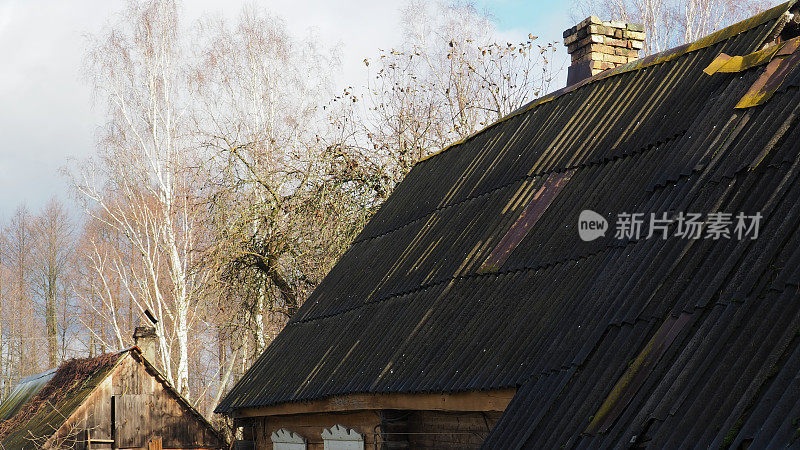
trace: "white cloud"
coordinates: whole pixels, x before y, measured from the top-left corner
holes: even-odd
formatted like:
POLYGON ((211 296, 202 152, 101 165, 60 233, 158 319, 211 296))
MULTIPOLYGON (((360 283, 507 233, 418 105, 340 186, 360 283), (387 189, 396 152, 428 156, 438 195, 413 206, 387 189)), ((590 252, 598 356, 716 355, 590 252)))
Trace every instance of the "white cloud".
POLYGON ((76 2, 39 1, 23 2, 0 1, 0 53, 4 56, 0 68, 0 197, 0 216, 7 216, 18 203, 26 202, 32 206, 38 206, 51 196, 63 192, 66 184, 58 175, 58 168, 64 165, 67 155, 86 155, 91 147, 95 119, 89 107, 89 89, 80 81, 80 65, 84 40, 81 33, 98 28, 110 10, 106 1, 76 2))
POLYGON ((0 4, 0 34, 2 34, 4 29, 10 24, 12 17, 14 13, 15 3, 10 1, 0 4))
MULTIPOLYGON (((96 33, 125 5, 125 1, 93 0, 32 0, 28 1, 0 0, 0 54, 4 55, 0 69, 0 203, 0 219, 7 217, 21 201, 36 209, 54 194, 67 201, 67 181, 57 173, 69 157, 86 158, 93 150, 95 132, 101 121, 99 113, 91 108, 91 91, 81 77, 81 67, 88 33, 96 33)), ((306 35, 311 30, 325 48, 337 47, 342 63, 341 84, 359 85, 364 81, 363 58, 375 56, 378 48, 388 48, 399 43, 401 36, 399 23, 401 2, 354 0, 274 0, 255 3, 284 19, 294 35, 306 35)), ((233 19, 247 1, 243 0, 184 0, 186 20, 190 22, 205 14, 220 14, 233 19)), ((502 36, 522 38, 531 30, 506 30, 502 36)))
MULTIPOLYGON (((65 1, 51 0, 22 1, 0 0, 0 54, 4 55, 0 69, 0 201, 0 218, 8 216, 19 203, 24 202, 36 209, 54 194, 67 201, 67 181, 57 173, 70 157, 84 158, 92 152, 96 129, 102 120, 91 107, 91 91, 81 77, 81 68, 86 42, 84 35, 99 32, 115 12, 126 6, 124 1, 90 0, 65 1)), ((352 0, 337 2, 323 1, 278 0, 256 4, 284 18, 293 34, 305 35, 312 29, 326 47, 338 46, 344 67, 342 80, 361 76, 360 62, 380 45, 388 45, 398 35, 396 3, 352 0)), ((246 1, 193 0, 183 2, 188 22, 208 13, 234 18, 246 1)))

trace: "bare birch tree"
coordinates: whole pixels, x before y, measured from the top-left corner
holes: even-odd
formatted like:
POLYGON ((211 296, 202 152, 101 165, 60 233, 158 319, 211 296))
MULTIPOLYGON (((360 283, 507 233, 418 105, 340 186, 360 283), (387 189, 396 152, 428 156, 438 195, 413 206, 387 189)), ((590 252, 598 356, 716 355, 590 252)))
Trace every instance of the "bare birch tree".
MULTIPOLYGON (((187 144, 185 89, 182 47, 178 41, 179 29, 177 6, 173 1, 131 2, 116 24, 103 35, 94 39, 94 47, 88 55, 88 71, 99 97, 106 100, 109 117, 96 160, 79 170, 75 181, 79 191, 87 202, 86 211, 91 217, 125 238, 130 247, 140 258, 133 268, 117 254, 107 261, 140 312, 148 309, 160 319, 157 325, 162 369, 180 392, 187 393, 189 359, 188 344, 197 285, 192 260, 194 252, 195 203, 194 182, 189 168, 194 164, 192 150, 187 144)), ((107 307, 114 308, 113 302, 107 298, 107 307)))
MULTIPOLYGON (((115 229, 108 227, 104 221, 89 217, 82 227, 81 234, 75 245, 75 278, 73 288, 80 301, 81 317, 86 334, 85 343, 90 357, 102 354, 111 349, 122 348, 127 344, 126 330, 133 330, 140 313, 129 293, 123 288, 124 284, 115 269, 118 265, 132 269, 141 267, 141 257, 133 248, 129 240, 115 229)), ((97 211, 95 215, 102 215, 102 211, 97 211)))

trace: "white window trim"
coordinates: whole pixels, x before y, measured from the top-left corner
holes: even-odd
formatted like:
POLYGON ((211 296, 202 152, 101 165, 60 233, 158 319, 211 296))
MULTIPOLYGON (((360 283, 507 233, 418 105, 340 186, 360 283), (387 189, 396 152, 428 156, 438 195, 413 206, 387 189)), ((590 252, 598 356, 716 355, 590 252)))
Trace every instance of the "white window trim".
POLYGON ((307 446, 306 439, 302 436, 296 433, 295 433, 283 428, 271 434, 271 438, 274 450, 306 450, 307 446))
POLYGON ((332 428, 324 430, 321 435, 324 443, 324 450, 364 450, 364 437, 359 433, 353 429, 349 429, 341 425, 337 424, 332 427, 332 428))

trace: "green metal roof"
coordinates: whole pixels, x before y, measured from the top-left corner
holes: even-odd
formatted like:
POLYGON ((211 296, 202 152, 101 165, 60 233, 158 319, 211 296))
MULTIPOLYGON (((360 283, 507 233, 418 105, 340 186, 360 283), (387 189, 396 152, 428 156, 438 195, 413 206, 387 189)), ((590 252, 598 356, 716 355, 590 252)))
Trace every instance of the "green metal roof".
POLYGON ((46 383, 51 380, 58 369, 53 369, 24 378, 17 384, 6 398, 0 404, 0 421, 4 421, 10 419, 20 408, 24 404, 39 392, 46 383))

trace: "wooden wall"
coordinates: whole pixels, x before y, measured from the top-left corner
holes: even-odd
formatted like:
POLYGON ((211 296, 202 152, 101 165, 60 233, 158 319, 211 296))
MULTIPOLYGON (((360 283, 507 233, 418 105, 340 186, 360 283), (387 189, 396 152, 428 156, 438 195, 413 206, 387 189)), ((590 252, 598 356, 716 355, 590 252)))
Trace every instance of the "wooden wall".
MULTIPOLYGON (((63 430, 58 430, 63 434, 73 432, 77 429, 90 430, 92 439, 115 439, 117 449, 146 449, 149 438, 161 436, 164 449, 224 448, 224 444, 207 426, 181 404, 173 393, 169 392, 134 356, 128 354, 70 418, 63 430), (114 407, 113 415, 116 426, 112 431, 112 403, 114 407)), ((108 449, 112 448, 110 443, 91 444, 93 449, 108 449)))
POLYGON ((379 431, 380 417, 377 411, 357 411, 353 412, 341 412, 276 416, 251 419, 257 450, 265 449, 272 450, 271 434, 281 428, 285 428, 306 438, 309 450, 323 450, 323 444, 321 434, 324 430, 339 424, 355 430, 364 436, 365 442, 365 449, 376 449, 374 432, 379 431))
POLYGON ((473 411, 448 412, 444 411, 390 411, 364 410, 361 411, 301 414, 252 418, 242 422, 252 427, 253 439, 257 449, 272 449, 271 434, 283 427, 306 438, 309 450, 323 450, 323 443, 321 436, 322 431, 337 424, 356 430, 365 437, 365 449, 409 448, 420 449, 478 449, 502 413, 498 411, 477 412, 473 411))
POLYGON ((478 449, 502 413, 493 411, 483 412, 452 412, 430 411, 413 411, 408 420, 410 448, 419 449, 478 449))

